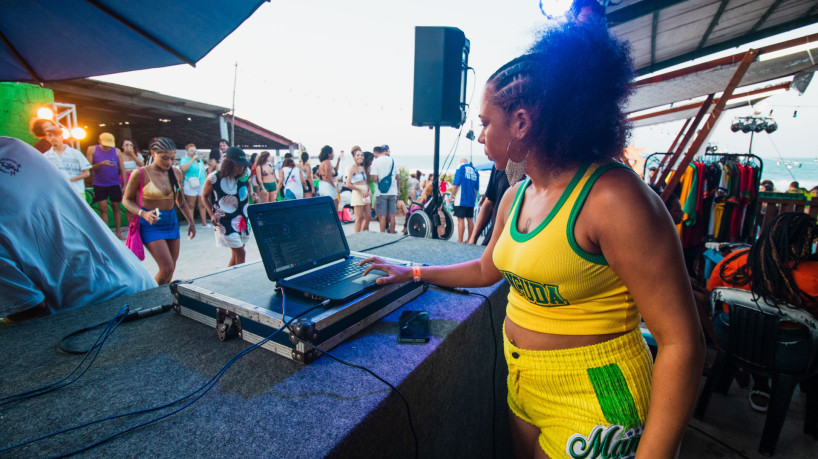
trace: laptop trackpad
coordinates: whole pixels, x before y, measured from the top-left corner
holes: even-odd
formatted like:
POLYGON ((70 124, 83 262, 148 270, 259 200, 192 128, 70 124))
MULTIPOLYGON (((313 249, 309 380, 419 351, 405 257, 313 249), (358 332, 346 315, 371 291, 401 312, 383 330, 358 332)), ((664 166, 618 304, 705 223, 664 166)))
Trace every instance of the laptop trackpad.
POLYGON ((361 276, 353 279, 352 282, 358 284, 365 285, 369 285, 374 284, 376 279, 378 278, 387 276, 388 275, 384 272, 376 270, 373 270, 365 276, 361 276))

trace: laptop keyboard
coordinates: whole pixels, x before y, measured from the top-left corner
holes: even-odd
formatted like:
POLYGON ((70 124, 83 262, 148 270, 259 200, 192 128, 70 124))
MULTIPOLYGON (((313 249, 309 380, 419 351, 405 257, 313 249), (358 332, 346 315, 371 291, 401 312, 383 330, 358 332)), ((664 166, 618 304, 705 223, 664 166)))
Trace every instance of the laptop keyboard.
POLYGON ((312 288, 318 290, 322 290, 346 279, 355 276, 360 276, 366 268, 366 266, 358 266, 359 259, 353 258, 345 261, 312 273, 292 279, 290 283, 295 286, 312 288))

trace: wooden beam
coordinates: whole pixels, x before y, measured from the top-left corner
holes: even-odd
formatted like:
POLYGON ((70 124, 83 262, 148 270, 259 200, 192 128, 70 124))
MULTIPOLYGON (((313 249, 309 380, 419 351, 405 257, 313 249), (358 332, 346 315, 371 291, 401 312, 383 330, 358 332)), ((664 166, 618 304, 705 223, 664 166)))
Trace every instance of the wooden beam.
POLYGON ((702 49, 706 43, 710 35, 715 27, 718 23, 726 7, 729 0, 722 0, 716 13, 713 17, 705 33, 704 33, 700 42, 696 49, 702 49))
POLYGON ((662 200, 666 202, 672 193, 673 189, 677 186, 686 168, 696 153, 703 144, 712 129, 719 118, 727 102, 754 60, 759 55, 759 50, 753 49, 749 49, 746 53, 724 91, 720 100, 715 105, 708 119, 677 168, 670 181, 662 194, 662 200))
POLYGON ((170 112, 215 119, 220 115, 218 114, 188 107, 182 107, 172 103, 164 102, 152 99, 147 99, 120 94, 115 92, 97 89, 79 87, 73 84, 56 81, 44 84, 47 88, 73 95, 93 98, 96 100, 106 100, 131 105, 136 107, 166 110, 170 112))
MULTIPOLYGON (((687 104, 675 106, 668 109, 627 118, 629 122, 633 122, 651 118, 694 109, 701 106, 701 101, 687 104)), ((776 85, 752 90, 741 93, 736 93, 731 96, 729 100, 750 96, 762 95, 768 92, 771 92, 783 89, 788 90, 792 82, 784 82, 776 85)), ((721 98, 716 98, 713 100, 717 101, 721 98)))
POLYGON ((607 23, 609 27, 614 27, 621 24, 638 18, 644 16, 655 13, 661 10, 675 5, 688 0, 645 0, 636 2, 632 5, 621 8, 606 14, 607 23))
MULTIPOLYGON (((692 66, 635 81, 634 86, 637 87, 657 83, 688 75, 722 66, 729 65, 739 62, 744 58, 745 52, 739 53, 705 62, 692 66)), ((818 34, 810 35, 763 47, 757 50, 759 54, 767 53, 785 49, 807 43, 813 43, 818 41, 818 34)))
POLYGON ((659 12, 655 11, 653 14, 652 22, 651 45, 651 65, 655 64, 656 47, 656 43, 658 22, 658 18, 659 12))
POLYGON ((818 15, 810 13, 797 19, 778 25, 767 28, 729 40, 712 45, 662 61, 653 66, 647 65, 636 70, 637 75, 644 75, 658 71, 699 58, 708 56, 715 53, 737 47, 748 43, 766 38, 816 23, 818 23, 818 15))
POLYGON ((784 0, 775 0, 767 10, 762 16, 753 26, 748 33, 753 33, 758 30, 769 17, 782 2, 784 0))
MULTIPOLYGON (((678 142, 685 132, 687 128, 693 119, 694 118, 688 118, 685 123, 682 127, 668 150, 666 155, 663 156, 661 161, 657 168, 658 170, 662 170, 664 168, 667 161, 676 146, 678 142)), ((654 185, 658 177, 658 173, 650 180, 650 185, 654 185)))
POLYGON ((666 179, 681 153, 692 137, 696 129, 712 104, 714 94, 710 94, 703 103, 683 139, 681 143, 677 147, 675 152, 670 158, 658 179, 658 183, 665 183, 666 179))

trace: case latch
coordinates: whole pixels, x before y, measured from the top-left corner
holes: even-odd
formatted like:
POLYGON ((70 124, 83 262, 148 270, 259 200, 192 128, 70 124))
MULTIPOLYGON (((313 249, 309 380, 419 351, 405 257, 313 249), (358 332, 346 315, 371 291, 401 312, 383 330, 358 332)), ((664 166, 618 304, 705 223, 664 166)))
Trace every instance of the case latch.
POLYGON ((240 317, 234 312, 221 308, 217 308, 216 329, 219 340, 224 341, 235 336, 242 338, 242 329, 240 317))

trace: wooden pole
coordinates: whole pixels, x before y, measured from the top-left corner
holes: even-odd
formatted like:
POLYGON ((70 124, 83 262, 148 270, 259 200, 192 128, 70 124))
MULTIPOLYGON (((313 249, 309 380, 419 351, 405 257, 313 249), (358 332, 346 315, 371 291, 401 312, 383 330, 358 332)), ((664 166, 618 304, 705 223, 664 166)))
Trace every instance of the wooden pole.
POLYGON ((720 116, 726 104, 733 92, 739 84, 749 67, 756 58, 759 51, 756 49, 750 49, 745 54, 719 100, 716 103, 708 119, 677 168, 677 173, 673 174, 661 197, 663 201, 667 201, 673 190, 678 184, 685 169, 704 142, 720 116))
POLYGON ((670 173, 678 158, 692 137, 701 121, 711 106, 714 94, 710 94, 703 103, 684 137, 682 141, 677 147, 675 152, 670 158, 661 174, 658 178, 658 183, 663 184, 670 173))
MULTIPOLYGON (((667 154, 663 156, 657 168, 658 170, 662 170, 665 166, 665 164, 676 146, 678 142, 685 132, 685 131, 692 120, 692 118, 688 118, 684 124, 675 138, 667 152, 667 154)), ((654 185, 658 176, 658 174, 651 178, 650 185, 654 185)))

